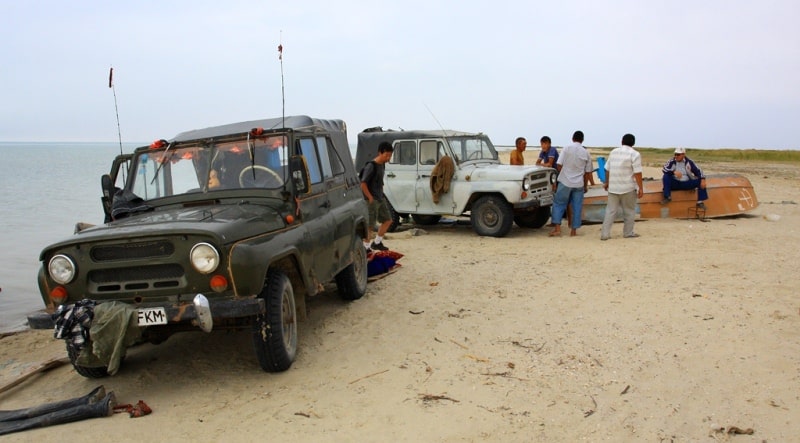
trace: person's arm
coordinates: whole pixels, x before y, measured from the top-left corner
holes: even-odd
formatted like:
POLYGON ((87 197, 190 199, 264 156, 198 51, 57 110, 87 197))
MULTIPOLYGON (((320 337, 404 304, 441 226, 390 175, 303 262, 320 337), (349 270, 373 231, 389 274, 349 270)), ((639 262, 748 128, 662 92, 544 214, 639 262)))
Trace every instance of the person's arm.
POLYGON ((668 160, 665 164, 662 169, 662 172, 665 174, 674 175, 675 163, 674 157, 673 159, 668 160))
POLYGON ((699 187, 703 189, 707 188, 706 187, 706 178, 703 172, 693 161, 689 160, 687 161, 689 161, 690 169, 691 169, 693 174, 700 179, 700 183, 699 187))
POLYGON ((706 178, 702 170, 698 167, 694 161, 689 160, 690 166, 691 169, 693 174, 702 180, 706 178))
POLYGON ((638 191, 637 195, 639 199, 643 197, 643 187, 642 174, 643 173, 639 172, 634 174, 635 179, 638 187, 638 191))
POLYGON ((374 199, 372 195, 369 190, 367 183, 362 181, 361 184, 361 189, 363 194, 370 204, 371 203, 372 203, 374 199))

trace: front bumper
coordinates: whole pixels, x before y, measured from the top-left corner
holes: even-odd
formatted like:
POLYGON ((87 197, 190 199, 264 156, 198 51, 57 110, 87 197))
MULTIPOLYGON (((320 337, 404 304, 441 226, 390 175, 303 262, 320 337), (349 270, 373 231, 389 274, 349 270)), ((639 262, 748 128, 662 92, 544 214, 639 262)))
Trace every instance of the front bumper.
MULTIPOLYGON (((260 298, 247 299, 210 301, 208 303, 212 319, 223 319, 245 317, 249 317, 264 313, 266 309, 264 300, 260 298)), ((165 309, 168 320, 167 325, 174 324, 191 324, 201 328, 203 324, 208 324, 208 320, 203 318, 203 308, 198 309, 194 303, 182 303, 178 304, 164 303, 162 304, 147 304, 146 308, 161 307, 165 309)), ((27 315, 28 324, 31 329, 53 329, 55 324, 51 313, 41 310, 27 315)))
POLYGON ((552 193, 548 194, 541 195, 537 198, 534 198, 530 200, 515 203, 512 207, 516 210, 536 209, 540 207, 549 206, 553 205, 553 199, 554 197, 552 193))

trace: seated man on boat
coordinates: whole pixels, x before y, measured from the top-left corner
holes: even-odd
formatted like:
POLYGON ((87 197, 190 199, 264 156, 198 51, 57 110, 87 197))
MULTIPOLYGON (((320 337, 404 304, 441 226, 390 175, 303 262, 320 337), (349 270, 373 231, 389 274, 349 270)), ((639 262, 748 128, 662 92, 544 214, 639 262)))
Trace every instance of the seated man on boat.
POLYGON ((697 208, 705 208, 704 201, 708 199, 708 194, 706 188, 706 178, 702 171, 693 161, 686 157, 685 148, 679 147, 674 150, 674 157, 667 162, 662 169, 663 175, 662 179, 663 187, 663 195, 662 204, 668 204, 671 200, 671 190, 689 190, 698 188, 697 208))

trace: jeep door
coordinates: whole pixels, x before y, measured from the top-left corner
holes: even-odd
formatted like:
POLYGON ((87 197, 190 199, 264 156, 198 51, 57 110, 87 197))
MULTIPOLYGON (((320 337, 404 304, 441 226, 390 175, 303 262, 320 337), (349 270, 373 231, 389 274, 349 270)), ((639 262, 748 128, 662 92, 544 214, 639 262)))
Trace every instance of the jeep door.
POLYGON ((417 212, 423 214, 453 214, 454 208, 452 188, 448 193, 440 194, 438 203, 434 203, 430 182, 433 169, 440 159, 447 154, 444 144, 441 140, 420 140, 419 146, 418 178, 416 182, 416 196, 418 208, 417 212))
MULTIPOLYGON (((328 188, 323 171, 324 163, 330 175, 330 165, 327 161, 327 149, 324 158, 318 154, 314 137, 302 137, 297 140, 297 150, 305 157, 309 173, 309 179, 311 186, 310 192, 299 197, 298 203, 304 230, 303 238, 298 246, 303 256, 302 258, 311 271, 310 275, 318 287, 330 280, 338 269, 338 261, 335 257, 334 237, 335 223, 330 210, 331 204, 328 195, 328 188)), ((317 287, 309 289, 309 293, 313 294, 317 292, 317 287)))
POLYGON ((385 165, 384 188, 384 193, 397 213, 417 213, 417 202, 415 190, 418 178, 417 163, 417 145, 416 140, 399 140, 394 142, 392 159, 385 165))
POLYGON ((325 136, 317 136, 316 141, 328 200, 330 204, 329 211, 334 223, 333 242, 333 255, 338 261, 335 272, 349 264, 349 259, 355 233, 355 220, 352 206, 363 199, 360 186, 347 186, 344 164, 330 138, 325 136))

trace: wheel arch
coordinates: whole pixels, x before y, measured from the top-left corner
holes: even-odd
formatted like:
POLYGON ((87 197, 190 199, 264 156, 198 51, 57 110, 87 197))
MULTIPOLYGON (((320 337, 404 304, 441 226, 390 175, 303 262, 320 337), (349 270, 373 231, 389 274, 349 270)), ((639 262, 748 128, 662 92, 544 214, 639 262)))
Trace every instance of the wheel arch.
POLYGON ((276 269, 280 270, 288 277, 294 291, 295 307, 296 315, 299 321, 304 321, 307 317, 306 295, 308 287, 302 273, 300 271, 300 264, 297 256, 293 254, 289 254, 279 258, 271 263, 267 269, 264 276, 264 284, 267 284, 267 275, 270 269, 276 269))
POLYGON ((506 197, 502 192, 496 191, 494 192, 475 192, 471 194, 465 207, 463 212, 471 211, 472 207, 477 200, 483 197, 488 196, 493 196, 501 198, 505 201, 510 204, 510 203, 506 197))

